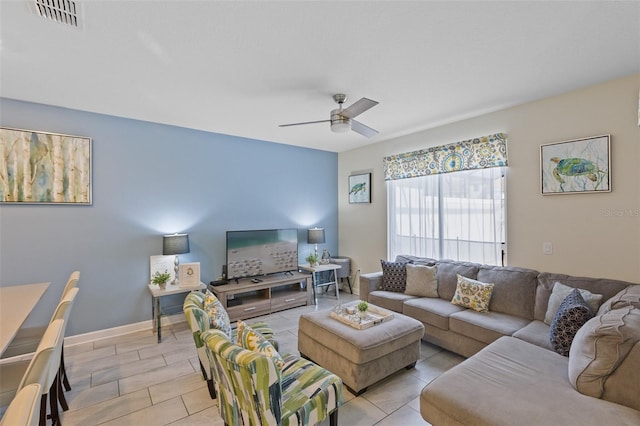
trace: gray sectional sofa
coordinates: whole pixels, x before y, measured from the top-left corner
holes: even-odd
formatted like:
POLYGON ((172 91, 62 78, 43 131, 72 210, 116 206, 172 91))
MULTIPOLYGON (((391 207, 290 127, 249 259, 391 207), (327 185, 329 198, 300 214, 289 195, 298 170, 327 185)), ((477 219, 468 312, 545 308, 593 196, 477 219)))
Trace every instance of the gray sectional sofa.
POLYGON ((395 291, 381 290, 382 272, 362 275, 359 283, 360 298, 374 304, 419 319, 425 326, 424 340, 467 357, 465 361, 443 374, 425 387, 421 396, 421 413, 424 419, 435 425, 448 424, 497 425, 501 424, 564 425, 640 424, 640 285, 616 280, 578 277, 514 267, 502 267, 455 261, 398 256, 396 262, 437 267, 437 297, 418 297, 395 291), (578 331, 567 357, 555 352, 549 340, 550 325, 544 320, 555 282, 602 295, 596 315, 578 331), (450 303, 456 290, 458 275, 494 285, 488 312, 478 312, 450 303))

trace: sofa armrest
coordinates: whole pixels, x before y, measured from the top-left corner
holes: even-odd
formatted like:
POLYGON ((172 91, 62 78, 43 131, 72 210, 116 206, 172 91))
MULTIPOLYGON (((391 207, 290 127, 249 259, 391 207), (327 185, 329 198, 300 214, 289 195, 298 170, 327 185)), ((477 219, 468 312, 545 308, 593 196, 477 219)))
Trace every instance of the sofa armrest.
POLYGON ((368 301, 368 296, 371 291, 374 291, 379 289, 382 282, 382 272, 375 272, 373 273, 364 274, 360 276, 359 285, 359 296, 361 300, 368 301))

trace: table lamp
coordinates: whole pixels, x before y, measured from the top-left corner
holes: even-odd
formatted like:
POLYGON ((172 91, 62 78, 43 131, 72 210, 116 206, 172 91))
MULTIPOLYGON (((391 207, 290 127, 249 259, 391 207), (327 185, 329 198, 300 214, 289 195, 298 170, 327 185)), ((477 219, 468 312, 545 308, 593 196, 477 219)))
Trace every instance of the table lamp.
POLYGON ((178 280, 179 260, 179 254, 185 254, 190 252, 189 241, 188 234, 177 234, 165 235, 163 237, 163 255, 175 255, 174 266, 175 275, 174 276, 174 280, 170 283, 173 285, 177 284, 178 280))
POLYGON ((308 244, 315 244, 315 253, 316 259, 318 256, 318 244, 322 244, 325 243, 325 233, 324 228, 317 228, 317 227, 312 229, 308 229, 308 244))

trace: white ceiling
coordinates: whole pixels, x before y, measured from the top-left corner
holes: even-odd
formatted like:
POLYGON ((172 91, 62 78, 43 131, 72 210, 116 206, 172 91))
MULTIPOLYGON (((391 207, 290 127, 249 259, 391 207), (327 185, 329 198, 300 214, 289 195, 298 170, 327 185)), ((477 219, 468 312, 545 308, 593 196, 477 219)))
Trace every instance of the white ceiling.
POLYGON ((31 0, 0 1, 0 96, 9 98, 337 152, 344 151, 476 115, 640 72, 640 1, 586 2, 370 1, 78 1, 80 28, 72 28, 36 16, 31 0), (330 95, 342 92, 350 96, 347 105, 365 96, 381 103, 357 118, 381 133, 369 140, 356 133, 331 133, 328 123, 279 129, 278 124, 327 119, 335 105, 330 95))

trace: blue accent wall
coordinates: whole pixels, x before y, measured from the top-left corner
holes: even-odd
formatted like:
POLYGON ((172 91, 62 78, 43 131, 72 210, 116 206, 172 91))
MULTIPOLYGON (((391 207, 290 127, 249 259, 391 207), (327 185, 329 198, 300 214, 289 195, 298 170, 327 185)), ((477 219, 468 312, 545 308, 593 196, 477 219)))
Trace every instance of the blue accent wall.
POLYGON ((225 231, 230 230, 277 228, 299 228, 299 255, 301 262, 314 247, 306 243, 306 228, 317 226, 326 228, 326 244, 320 247, 338 253, 337 153, 328 152, 74 110, 0 98, 0 126, 91 137, 93 145, 93 206, 43 205, 0 205, 0 286, 50 281, 51 285, 28 320, 26 325, 44 325, 48 322, 70 273, 74 270, 81 270, 80 290, 67 331, 71 335, 104 329, 151 319, 151 298, 146 288, 149 278, 149 256, 162 253, 162 234, 181 232, 189 233, 191 252, 180 257, 182 262, 200 262, 202 281, 207 283, 220 275, 225 259, 225 231))

